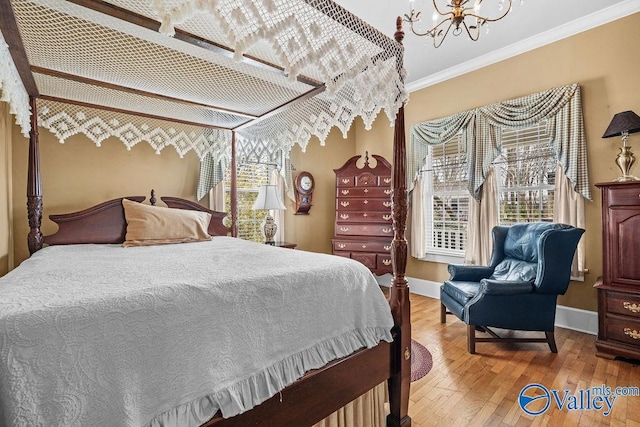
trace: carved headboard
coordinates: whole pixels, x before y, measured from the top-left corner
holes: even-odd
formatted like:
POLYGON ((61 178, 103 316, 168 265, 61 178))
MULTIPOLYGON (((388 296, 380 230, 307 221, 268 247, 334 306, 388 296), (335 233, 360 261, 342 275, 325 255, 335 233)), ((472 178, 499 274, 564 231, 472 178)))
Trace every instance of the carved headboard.
MULTIPOLYGON (((126 235, 126 221, 122 204, 123 198, 137 202, 145 201, 146 196, 128 196, 110 200, 80 211, 64 214, 52 215, 48 217, 59 226, 58 231, 50 235, 44 237, 44 242, 49 245, 82 244, 94 243, 98 244, 123 243, 126 235)), ((228 213, 212 211, 192 201, 175 197, 161 197, 162 201, 170 208, 193 210, 211 213, 212 217, 208 229, 208 233, 213 236, 228 235, 231 229, 222 223, 228 213)), ((150 202, 155 206, 155 196, 152 190, 150 202)))

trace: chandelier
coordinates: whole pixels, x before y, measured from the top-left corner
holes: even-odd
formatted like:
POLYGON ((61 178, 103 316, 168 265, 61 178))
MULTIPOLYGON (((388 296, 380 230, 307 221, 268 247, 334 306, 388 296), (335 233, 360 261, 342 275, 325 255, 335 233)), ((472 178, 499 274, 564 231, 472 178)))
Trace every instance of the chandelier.
POLYGON ((475 0, 473 6, 467 7, 471 0, 447 0, 446 9, 441 10, 435 0, 432 0, 435 10, 433 14, 433 27, 425 32, 421 32, 420 27, 416 24, 421 21, 421 12, 416 12, 414 8, 414 0, 410 0, 410 14, 404 16, 404 21, 409 23, 411 31, 418 36, 431 36, 435 48, 439 48, 453 27, 452 34, 456 36, 462 34, 464 29, 469 38, 474 41, 479 40, 481 29, 484 26, 488 33, 488 23, 497 21, 505 17, 511 11, 512 0, 500 0, 499 5, 499 11, 503 11, 500 16, 493 18, 481 16, 480 11, 483 0, 475 0))

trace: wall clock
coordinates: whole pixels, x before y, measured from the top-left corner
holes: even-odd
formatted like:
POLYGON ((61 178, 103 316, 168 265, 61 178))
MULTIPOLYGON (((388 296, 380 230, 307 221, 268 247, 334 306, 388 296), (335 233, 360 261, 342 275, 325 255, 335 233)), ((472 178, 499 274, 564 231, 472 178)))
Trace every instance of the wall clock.
POLYGON ((294 185, 296 200, 296 215, 304 214, 308 214, 311 207, 312 196, 315 184, 313 176, 308 172, 300 172, 296 178, 294 185))

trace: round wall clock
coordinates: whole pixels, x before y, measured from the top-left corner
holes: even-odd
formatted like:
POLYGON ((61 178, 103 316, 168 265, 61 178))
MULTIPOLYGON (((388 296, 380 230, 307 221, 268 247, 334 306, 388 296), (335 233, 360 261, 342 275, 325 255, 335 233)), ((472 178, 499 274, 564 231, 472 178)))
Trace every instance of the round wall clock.
POLYGON ((313 176, 308 172, 300 172, 296 178, 294 188, 295 188, 296 204, 296 215, 303 214, 308 214, 311 207, 312 196, 315 184, 313 176))

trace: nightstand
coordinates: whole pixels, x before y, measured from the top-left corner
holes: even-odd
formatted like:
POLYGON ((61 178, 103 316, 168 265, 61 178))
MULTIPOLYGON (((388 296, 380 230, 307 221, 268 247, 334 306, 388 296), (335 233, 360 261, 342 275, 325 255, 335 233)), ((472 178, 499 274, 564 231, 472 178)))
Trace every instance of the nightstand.
POLYGON ((273 246, 285 248, 293 249, 298 245, 295 243, 276 241, 273 245, 273 246))

